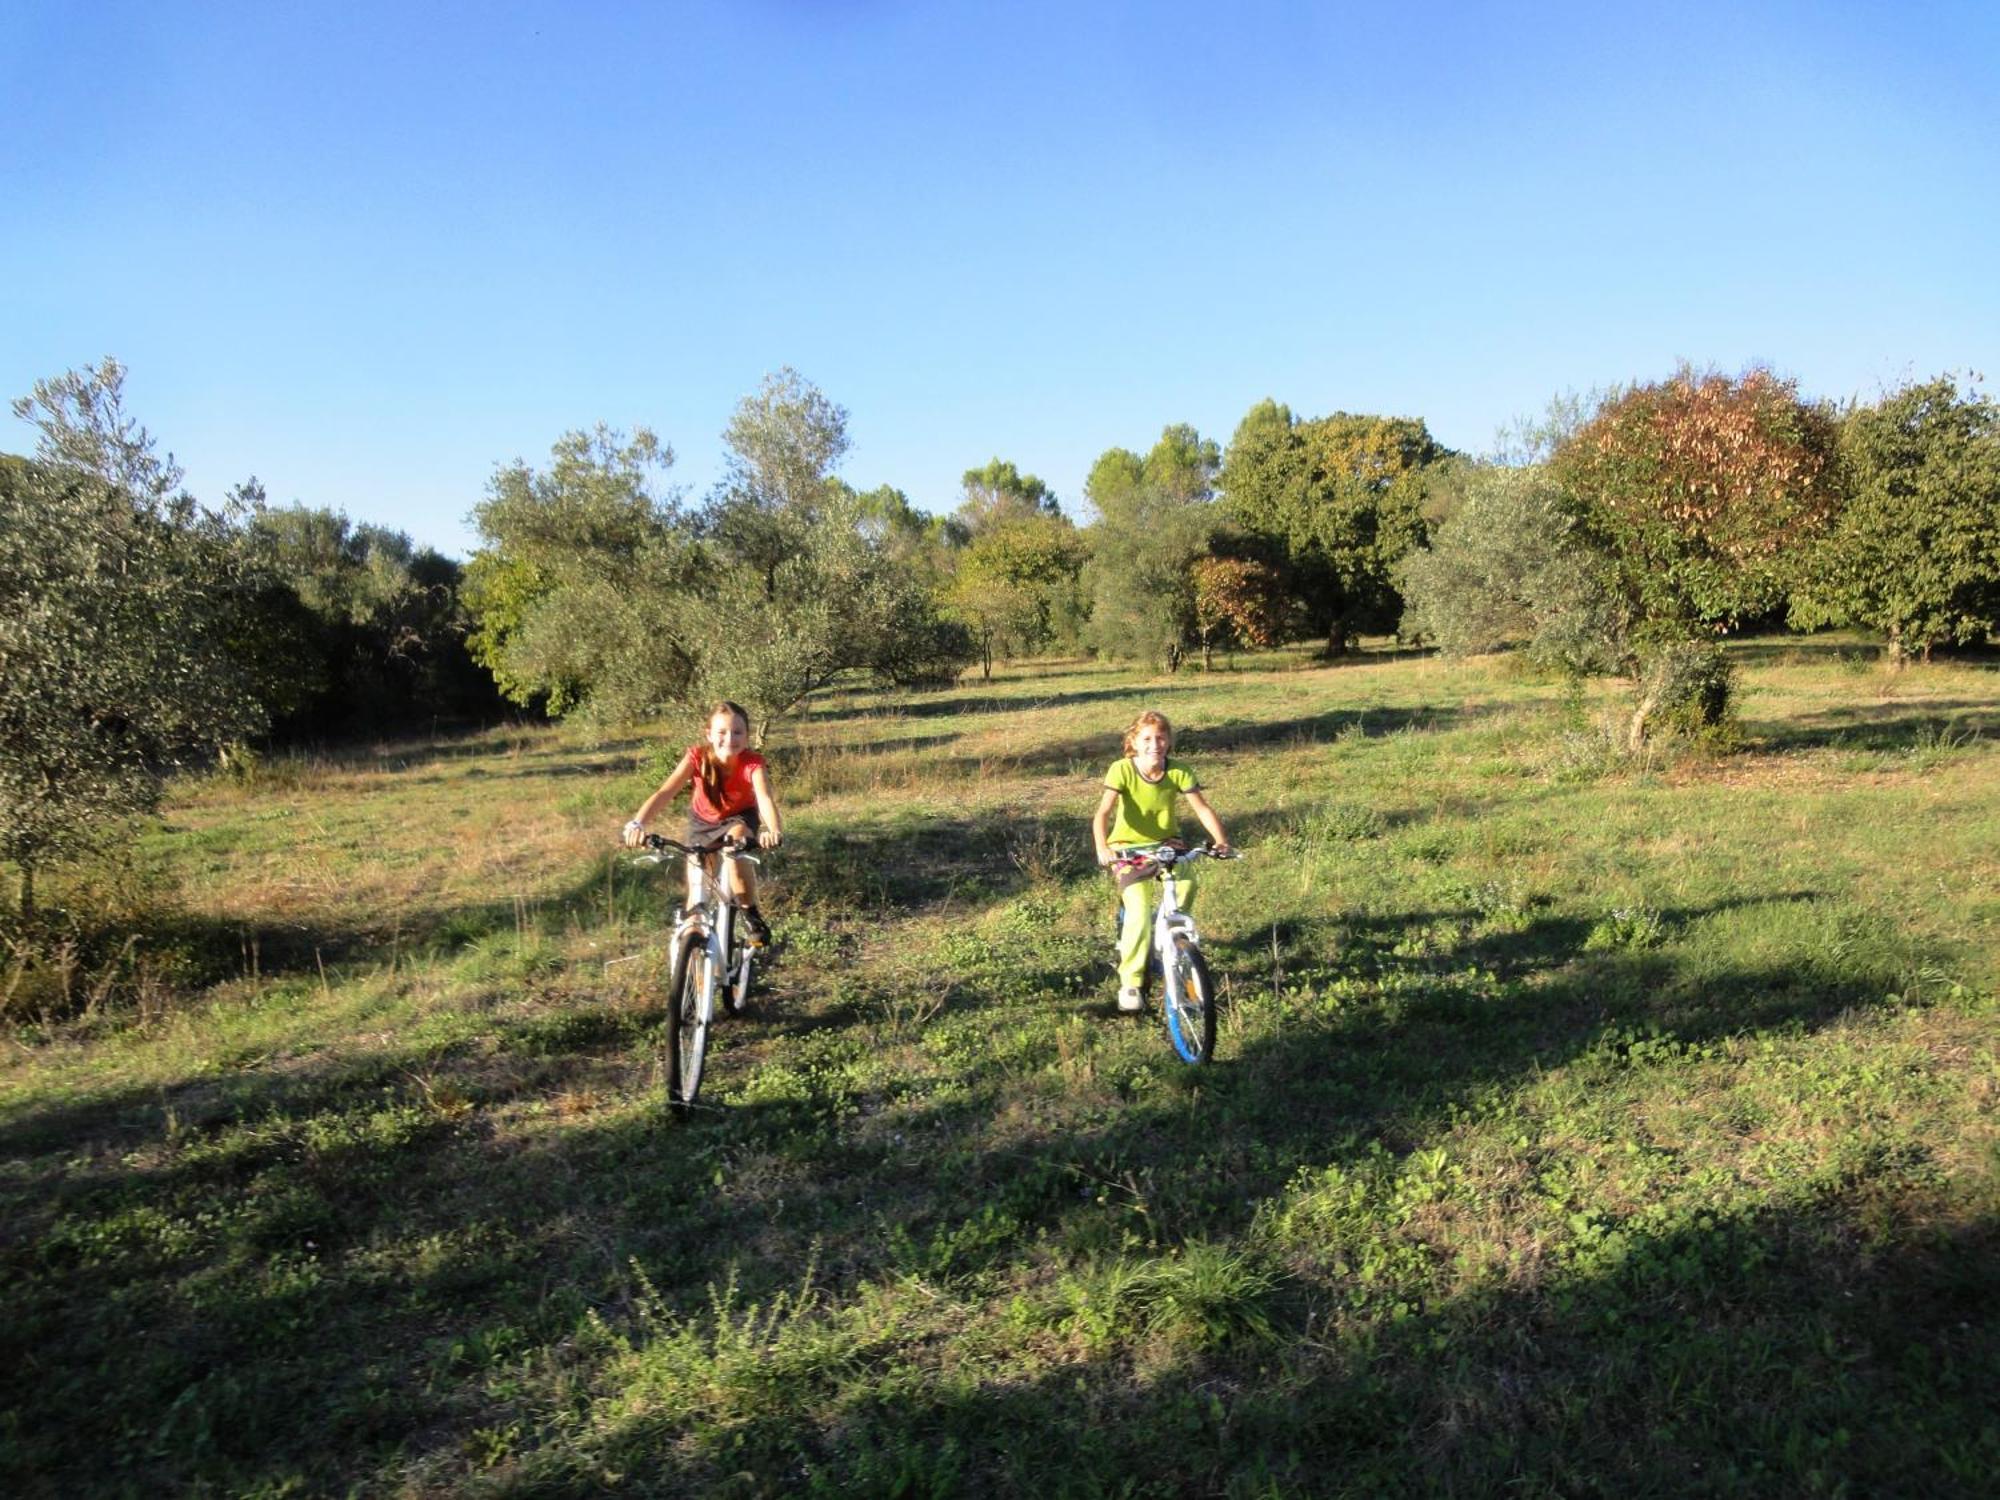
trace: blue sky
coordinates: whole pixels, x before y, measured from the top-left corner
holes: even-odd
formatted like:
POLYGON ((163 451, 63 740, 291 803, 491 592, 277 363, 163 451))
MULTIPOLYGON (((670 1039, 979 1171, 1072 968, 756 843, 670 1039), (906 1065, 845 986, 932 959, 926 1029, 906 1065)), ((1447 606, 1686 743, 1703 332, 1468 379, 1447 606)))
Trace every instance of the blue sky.
MULTIPOLYGON (((1677 363, 1771 365, 1813 396, 1847 397, 1943 370, 1991 370, 2000 340, 2000 7, 1989 3, 1584 5, 1550 4, 960 4, 753 0, 707 5, 14 3, 1 14, 0 394, 112 353, 129 366, 128 401, 209 500, 254 472, 277 501, 333 506, 461 556, 477 543, 465 519, 498 462, 540 458, 569 427, 648 424, 677 450, 676 482, 696 499, 717 479, 729 409, 770 370, 791 364, 850 410, 850 482, 896 485, 927 509, 950 509, 962 471, 998 454, 1045 478, 1074 512, 1091 461, 1184 420, 1224 443, 1249 405, 1270 394, 1309 416, 1339 410, 1422 416, 1444 443, 1474 451, 1557 392, 1667 375, 1677 363)), ((33 434, 0 416, 0 447, 25 451, 33 434)))

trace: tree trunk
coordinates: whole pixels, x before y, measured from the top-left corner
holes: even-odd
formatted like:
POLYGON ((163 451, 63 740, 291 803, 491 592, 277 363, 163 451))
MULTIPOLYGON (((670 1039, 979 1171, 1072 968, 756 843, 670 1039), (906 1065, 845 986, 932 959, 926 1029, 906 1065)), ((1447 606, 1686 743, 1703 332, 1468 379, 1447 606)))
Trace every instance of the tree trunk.
POLYGON ((1204 673, 1212 671, 1212 644, 1208 637, 1204 637, 1201 642, 1202 666, 1204 673))
POLYGON ((1348 634, 1343 623, 1336 622, 1329 630, 1326 652, 1327 659, 1336 659, 1347 653, 1348 634))
POLYGON ((1657 695, 1651 692, 1642 692, 1629 725, 1627 749, 1634 754, 1644 748, 1647 732, 1647 726, 1650 716, 1657 707, 1657 695))
POLYGON ((1893 670, 1899 671, 1907 664, 1908 656, 1900 627, 1892 625, 1888 631, 1886 657, 1888 666, 1893 670))
POLYGON ((982 682, 990 682, 992 657, 991 642, 991 634, 987 633, 982 638, 982 682))

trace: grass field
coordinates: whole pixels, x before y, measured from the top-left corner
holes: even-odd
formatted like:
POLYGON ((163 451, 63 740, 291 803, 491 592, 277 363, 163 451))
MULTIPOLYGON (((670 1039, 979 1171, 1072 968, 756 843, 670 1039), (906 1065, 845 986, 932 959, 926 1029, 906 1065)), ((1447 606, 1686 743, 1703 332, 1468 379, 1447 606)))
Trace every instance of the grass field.
POLYGON ((1061 663, 921 697, 831 696, 779 732, 771 752, 791 839, 768 867, 779 949, 750 1017, 720 1023, 701 1108, 665 1109, 657 1053, 665 882, 609 850, 618 825, 696 728, 602 743, 560 728, 289 760, 179 789, 127 875, 92 874, 91 897, 134 913, 136 945, 19 991, 0 1075, 0 1486, 12 1494, 1853 1495, 1987 1494, 2000 1467, 2000 670, 1939 665, 1886 676, 1850 641, 1746 642, 1740 743, 1627 763, 1605 749, 1612 689, 1580 698, 1493 660, 1460 665, 1384 651, 1333 669, 1281 655, 1169 679, 1061 663), (1123 724, 1143 705, 1169 712, 1246 860, 1205 873, 1196 907, 1225 1002, 1216 1064, 1180 1066, 1157 1019, 1113 1012, 1108 889, 1090 866, 1086 820, 1123 724))

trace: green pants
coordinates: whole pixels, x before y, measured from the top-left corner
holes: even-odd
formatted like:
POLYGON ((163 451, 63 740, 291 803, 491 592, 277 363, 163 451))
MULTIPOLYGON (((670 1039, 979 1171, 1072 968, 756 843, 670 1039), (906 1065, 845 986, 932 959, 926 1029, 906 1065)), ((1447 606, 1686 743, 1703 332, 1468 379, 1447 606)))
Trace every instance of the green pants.
MULTIPOLYGON (((1120 897, 1122 917, 1117 943, 1119 984, 1123 988, 1136 988, 1141 985, 1146 969, 1152 937, 1153 916, 1158 904, 1160 883, 1156 878, 1132 882, 1120 897)), ((1184 911, 1191 906, 1195 883, 1191 873, 1178 873, 1173 877, 1177 904, 1184 911)))

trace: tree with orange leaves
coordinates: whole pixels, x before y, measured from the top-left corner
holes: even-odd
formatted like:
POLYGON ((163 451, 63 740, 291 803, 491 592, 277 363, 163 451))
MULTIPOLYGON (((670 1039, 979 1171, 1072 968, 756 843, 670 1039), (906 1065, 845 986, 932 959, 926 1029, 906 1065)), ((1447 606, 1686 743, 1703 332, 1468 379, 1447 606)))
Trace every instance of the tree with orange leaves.
POLYGON ((1606 399, 1591 420, 1558 447, 1549 462, 1582 542, 1603 553, 1608 586, 1632 622, 1623 666, 1639 686, 1627 742, 1635 749, 1661 719, 1692 729, 1714 728, 1728 713, 1733 673, 1715 638, 1784 604, 1812 549, 1839 512, 1835 422, 1829 410, 1800 401, 1794 383, 1755 367, 1736 379, 1683 366, 1669 381, 1631 387, 1606 399))
POLYGON ((1618 576, 1642 624, 1641 638, 1684 639, 1722 632, 1783 605, 1810 542, 1829 527, 1841 504, 1833 466, 1837 430, 1830 412, 1799 400, 1794 383, 1754 367, 1739 379, 1684 367, 1666 382, 1635 386, 1611 399, 1552 457, 1553 472, 1579 509, 1579 518, 1618 563, 1618 576))
POLYGON ((1211 666, 1214 646, 1233 642, 1251 648, 1267 648, 1281 643, 1289 612, 1279 572, 1264 562, 1236 557, 1210 555, 1197 560, 1191 568, 1195 632, 1200 645, 1204 671, 1211 666))

